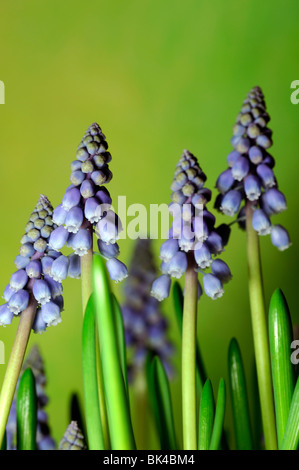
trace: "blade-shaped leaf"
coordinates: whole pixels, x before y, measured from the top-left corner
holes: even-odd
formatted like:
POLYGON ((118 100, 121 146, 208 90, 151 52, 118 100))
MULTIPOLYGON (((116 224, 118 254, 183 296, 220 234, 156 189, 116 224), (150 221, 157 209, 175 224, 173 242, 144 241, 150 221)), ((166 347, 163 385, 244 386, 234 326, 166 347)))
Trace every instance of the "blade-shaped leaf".
POLYGON ((198 445, 198 450, 209 450, 211 439, 213 427, 214 417, 214 403, 213 392, 211 382, 208 378, 204 385, 200 401, 199 420, 198 445))
POLYGON ((88 444, 90 450, 105 450, 101 419, 98 392, 97 367, 96 350, 96 337, 95 308, 93 295, 91 295, 86 308, 83 324, 82 345, 83 380, 86 424, 87 428, 88 444))
POLYGON ((240 349, 237 341, 234 337, 230 343, 229 347, 228 358, 229 376, 231 395, 236 444, 238 450, 252 450, 253 447, 251 429, 249 410, 247 390, 243 364, 240 349))
POLYGON ((127 392, 128 393, 127 365, 126 352, 125 334, 124 329, 123 319, 120 305, 115 295, 112 293, 112 297, 114 309, 114 317, 115 325, 117 336, 118 349, 120 364, 121 364, 122 372, 127 392))
POLYGON ((226 390, 225 383, 222 378, 219 383, 217 399, 216 407, 215 416, 212 434, 209 449, 212 450, 219 450, 221 444, 221 440, 223 433, 223 427, 225 414, 226 402, 226 390))
POLYGON ((299 379, 297 379, 295 390, 293 395, 289 414, 284 436, 281 447, 281 450, 297 450, 299 445, 299 379))
POLYGON ((16 405, 17 413, 17 450, 35 450, 36 448, 37 413, 37 402, 35 380, 32 370, 28 367, 21 376, 17 394, 17 401, 16 405))
POLYGON ((294 372, 292 363, 290 359, 291 354, 292 330, 291 318, 286 300, 281 290, 277 289, 273 294, 271 298, 269 313, 269 336, 271 359, 273 388, 274 390, 275 408, 278 445, 280 448, 283 438, 290 409, 294 387, 294 372))

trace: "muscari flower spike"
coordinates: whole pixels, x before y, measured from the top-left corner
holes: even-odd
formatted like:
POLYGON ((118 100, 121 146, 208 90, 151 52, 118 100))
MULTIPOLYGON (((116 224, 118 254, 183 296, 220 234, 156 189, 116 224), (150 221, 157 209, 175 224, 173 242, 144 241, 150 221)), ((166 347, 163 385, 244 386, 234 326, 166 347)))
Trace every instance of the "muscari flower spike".
POLYGON ((127 270, 125 265, 117 259, 119 252, 117 241, 119 237, 119 233, 122 229, 121 223, 118 217, 111 208, 112 200, 108 191, 104 185, 110 182, 113 176, 107 164, 111 161, 111 156, 106 139, 98 124, 93 123, 87 130, 77 150, 76 160, 71 163, 71 174, 70 178, 71 184, 67 189, 60 205, 54 209, 53 219, 57 227, 51 234, 49 241, 50 249, 60 251, 66 244, 74 252, 68 256, 59 256, 52 265, 49 275, 55 280, 60 282, 69 277, 80 278, 80 257, 85 256, 92 246, 92 237, 94 232, 97 236, 98 248, 101 254, 107 261, 107 269, 112 280, 119 282, 127 276, 127 270))
POLYGON ((233 128, 233 135, 231 142, 234 149, 227 157, 228 168, 218 178, 216 185, 219 193, 214 206, 224 214, 230 216, 236 216, 240 227, 244 229, 246 224, 241 220, 245 218, 243 202, 249 201, 254 210, 252 220, 253 229, 261 236, 270 234, 272 243, 282 252, 291 245, 288 231, 280 225, 272 225, 270 217, 283 211, 287 208, 285 195, 279 190, 273 169, 275 162, 273 157, 267 151, 272 145, 272 131, 267 127, 270 117, 267 112, 262 90, 258 87, 254 87, 248 94, 242 105, 241 111, 237 117, 236 123, 233 128))
MULTIPOLYGON (((151 294, 160 301, 168 297, 171 285, 171 277, 179 278, 186 272, 188 264, 188 256, 193 258, 195 269, 203 274, 203 286, 206 294, 213 299, 223 296, 223 284, 232 278, 228 265, 223 260, 220 265, 214 258, 223 252, 229 238, 230 230, 229 226, 225 224, 215 227, 215 216, 205 208, 211 197, 211 191, 204 186, 206 176, 201 169, 195 156, 185 149, 177 166, 172 186, 172 202, 169 207, 174 217, 172 226, 168 234, 168 238, 162 245, 160 249, 161 267, 162 275, 153 281, 151 294), (206 272, 211 267, 211 273, 206 272)), ((198 297, 202 295, 202 287, 198 282, 198 297)))
POLYGON ((53 208, 46 196, 41 195, 35 208, 30 217, 25 229, 25 233, 21 240, 21 245, 19 252, 15 259, 15 264, 17 271, 13 273, 10 279, 10 283, 6 286, 3 296, 6 303, 0 306, 0 325, 5 326, 11 323, 13 318, 26 309, 29 303, 30 295, 33 295, 37 303, 37 310, 34 322, 32 327, 35 333, 42 333, 48 326, 55 325, 61 321, 61 311, 63 310, 62 289, 61 283, 54 281, 49 276, 52 264, 59 257, 61 253, 51 249, 48 244, 51 234, 56 228, 56 224, 52 221, 53 208))
POLYGON ((76 421, 71 421, 71 422, 67 428, 63 437, 59 444, 59 450, 86 450, 87 448, 84 437, 76 421))
POLYGON ((171 363, 171 357, 175 349, 167 336, 168 330, 168 323, 161 310, 159 302, 150 295, 151 287, 157 273, 152 252, 150 239, 137 239, 129 270, 129 276, 124 287, 125 300, 122 309, 128 355, 128 377, 130 381, 134 380, 135 375, 143 366, 148 353, 151 353, 158 356, 161 360, 169 377, 172 377, 173 369, 171 363))
MULTIPOLYGON (((46 386, 46 378, 43 359, 42 358, 38 346, 34 345, 22 366, 22 374, 27 368, 31 368, 32 371, 35 378, 37 402, 37 433, 36 438, 37 450, 56 450, 56 444, 52 437, 48 421, 48 416, 44 409, 48 403, 48 397, 45 390, 46 386)), ((17 386, 17 387, 10 411, 6 429, 7 443, 7 450, 16 450, 17 429, 16 406, 16 399, 19 380, 17 386)))

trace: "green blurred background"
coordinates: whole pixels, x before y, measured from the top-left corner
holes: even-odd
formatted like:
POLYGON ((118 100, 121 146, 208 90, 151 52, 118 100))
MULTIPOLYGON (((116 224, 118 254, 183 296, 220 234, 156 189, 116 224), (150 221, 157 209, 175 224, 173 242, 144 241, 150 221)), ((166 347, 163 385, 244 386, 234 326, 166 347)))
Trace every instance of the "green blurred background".
MULTIPOLYGON (((290 83, 299 77, 298 44, 299 3, 295 0, 275 1, 239 0, 115 0, 63 1, 16 0, 2 3, 0 10, 0 78, 6 85, 6 104, 0 107, 0 183, 1 245, 0 286, 2 292, 14 268, 13 262, 29 215, 41 192, 46 194, 55 206, 60 203, 64 190, 69 183, 70 163, 74 158, 77 145, 89 124, 97 120, 108 140, 113 159, 110 165, 114 177, 109 186, 112 196, 126 195, 128 204, 169 203, 171 181, 176 163, 185 147, 194 153, 208 176, 208 185, 213 189, 218 174, 226 168, 226 155, 231 149, 230 142, 232 127, 243 100, 251 86, 262 86, 270 115, 274 141, 272 153, 276 160, 276 173, 280 187, 286 194, 289 209, 276 219, 290 229, 293 246, 284 254, 272 247, 269 236, 261 241, 267 303, 273 290, 279 285, 287 297, 294 322, 299 320, 296 304, 298 284, 298 222, 296 218, 298 198, 298 147, 299 107, 290 103, 290 83)), ((250 316, 248 301, 245 235, 235 228, 223 258, 230 264, 234 279, 227 287, 224 297, 216 301, 203 297, 199 304, 198 334, 207 369, 215 387, 221 376, 227 377, 227 348, 232 335, 237 337, 244 355, 247 378, 251 383, 253 356, 250 316)), ((82 322, 80 281, 65 281, 65 310, 62 323, 40 336, 32 335, 30 345, 38 342, 44 357, 48 376, 49 414, 54 437, 60 439, 69 421, 68 406, 71 392, 76 391, 82 396, 81 361, 81 328, 82 322)), ((172 385, 178 431, 180 426, 180 397, 179 364, 177 360, 178 374, 172 385)), ((17 324, 16 320, 11 327, 0 330, 0 339, 5 342, 7 362, 17 324)), ((129 262, 133 245, 132 240, 121 240, 121 260, 129 262)), ((173 306, 170 298, 164 305, 164 310, 173 321, 173 306)), ((172 337, 180 349, 177 327, 173 322, 172 337)), ((226 425, 231 435, 231 412, 229 404, 226 417, 226 425)), ((0 365, 0 384, 3 379, 6 365, 0 365)), ((115 292, 122 299, 122 286, 116 286, 115 292)), ((156 240, 153 247, 158 254, 160 241, 156 240)))

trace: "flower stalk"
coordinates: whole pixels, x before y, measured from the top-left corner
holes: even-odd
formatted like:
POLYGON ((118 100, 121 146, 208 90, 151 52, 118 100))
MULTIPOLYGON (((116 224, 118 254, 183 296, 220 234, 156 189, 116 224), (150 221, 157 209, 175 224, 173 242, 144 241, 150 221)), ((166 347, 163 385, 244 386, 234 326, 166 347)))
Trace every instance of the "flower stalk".
POLYGON ((260 398, 262 418, 266 450, 277 450, 277 442, 272 384, 268 334, 267 327, 262 274, 258 233, 252 228, 252 219, 253 211, 250 201, 246 202, 246 221, 247 243, 248 277, 252 325, 259 391, 260 398))
POLYGON ((196 343, 197 321, 197 302, 198 276, 195 270, 194 262, 191 256, 188 256, 188 267, 185 276, 185 291, 183 315, 182 350, 182 400, 183 422, 183 437, 185 450, 197 450, 197 429, 196 418, 197 414, 196 391, 196 343))
POLYGON ((0 395, 0 442, 2 442, 4 435, 10 409, 13 399, 17 383, 22 366, 33 323, 35 318, 37 303, 33 296, 31 296, 28 307, 22 312, 10 357, 7 367, 0 395))

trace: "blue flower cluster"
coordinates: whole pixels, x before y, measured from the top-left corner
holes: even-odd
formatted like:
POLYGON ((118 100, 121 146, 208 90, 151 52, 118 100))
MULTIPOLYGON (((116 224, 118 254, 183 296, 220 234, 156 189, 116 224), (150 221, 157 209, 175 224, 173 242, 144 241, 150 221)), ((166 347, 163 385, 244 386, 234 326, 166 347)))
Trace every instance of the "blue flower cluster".
POLYGON ((58 280, 54 280, 50 275, 51 267, 56 263, 60 253, 52 250, 48 245, 49 238, 57 226, 52 221, 53 208, 46 196, 41 195, 35 208, 30 217, 25 229, 25 234, 22 238, 19 254, 15 259, 15 264, 18 270, 13 273, 10 279, 10 283, 6 286, 3 296, 6 303, 0 307, 0 325, 5 326, 11 323, 14 316, 19 314, 28 307, 31 294, 37 302, 37 311, 33 325, 34 332, 42 333, 48 326, 55 325, 61 321, 61 316, 60 314, 63 309, 62 285, 58 280))
POLYGON ((227 155, 228 168, 218 178, 216 184, 219 194, 216 200, 216 208, 226 215, 235 216, 241 220, 245 217, 245 206, 242 207, 242 201, 249 201, 253 209, 252 225, 255 231, 260 235, 270 234, 272 244, 282 251, 290 246, 289 234, 285 228, 280 225, 272 225, 270 217, 287 209, 285 195, 279 190, 273 169, 275 162, 273 157, 267 151, 272 145, 272 132, 267 126, 270 119, 266 109, 263 93, 259 87, 254 87, 248 94, 242 105, 241 111, 237 117, 236 123, 233 128, 233 135, 231 142, 234 150, 227 155))
POLYGON ((103 185, 109 183, 112 177, 108 164, 111 160, 111 155, 108 150, 107 141, 98 124, 94 123, 88 128, 77 150, 76 160, 71 163, 71 174, 70 178, 71 184, 66 190, 61 204, 54 209, 53 220, 57 227, 51 234, 49 241, 50 249, 59 251, 66 245, 74 251, 72 256, 59 256, 52 268, 50 274, 54 280, 61 282, 68 277, 80 278, 80 257, 85 256, 92 247, 92 238, 94 232, 98 239, 98 248, 103 257, 108 260, 106 265, 111 278, 116 282, 120 281, 127 276, 127 270, 125 265, 117 259, 119 252, 117 241, 119 237, 119 233, 122 229, 121 223, 118 217, 111 208, 112 200, 108 191, 103 185))
POLYGON ((139 369, 143 367, 146 358, 149 353, 159 356, 169 376, 173 373, 170 358, 174 351, 173 345, 167 337, 168 329, 168 323, 159 306, 159 302, 150 295, 151 286, 156 276, 156 269, 152 252, 150 239, 137 239, 129 270, 129 276, 124 288, 125 299, 122 309, 125 331, 128 360, 128 377, 131 382, 139 369))
MULTIPOLYGON (((215 216, 205 208, 211 197, 211 191, 204 186, 206 177, 199 165, 195 156, 185 149, 177 167, 171 188, 172 192, 172 202, 169 207, 173 215, 173 223, 168 238, 162 245, 160 250, 161 268, 163 274, 154 281, 152 287, 152 295, 160 301, 169 296, 171 282, 171 277, 180 278, 186 271, 189 264, 203 274, 203 285, 205 293, 214 300, 223 295, 223 283, 228 282, 232 276, 229 268, 223 260, 214 258, 223 252, 229 238, 230 228, 225 224, 215 227, 215 216), (212 268, 210 273, 205 272, 208 267, 212 268)), ((198 282, 198 297, 202 295, 202 287, 198 282)))
MULTIPOLYGON (((44 409, 48 402, 48 397, 45 390, 47 380, 46 379, 43 360, 40 353, 39 348, 35 345, 31 350, 22 367, 22 372, 31 367, 35 380, 38 411, 37 414, 37 431, 36 440, 37 450, 55 450, 56 444, 51 435, 48 420, 48 416, 44 409)), ((17 430, 16 403, 16 397, 18 386, 17 386, 14 399, 11 407, 6 429, 7 443, 7 450, 16 450, 17 430)))

